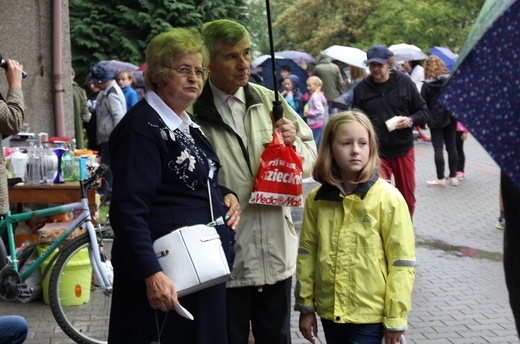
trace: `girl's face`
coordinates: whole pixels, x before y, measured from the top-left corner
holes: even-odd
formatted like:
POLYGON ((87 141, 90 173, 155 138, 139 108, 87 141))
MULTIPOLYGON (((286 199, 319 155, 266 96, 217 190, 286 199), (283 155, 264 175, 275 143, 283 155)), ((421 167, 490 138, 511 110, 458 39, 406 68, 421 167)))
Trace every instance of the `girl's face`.
POLYGON ((368 162, 370 152, 368 131, 359 122, 353 122, 351 123, 343 124, 338 127, 332 145, 332 155, 338 166, 343 180, 346 181, 356 181, 360 172, 364 169, 368 162))
POLYGON ((293 85, 291 81, 287 79, 286 78, 283 82, 283 85, 287 91, 293 91, 293 85))
POLYGON ((307 81, 307 88, 310 93, 313 93, 317 91, 315 90, 317 90, 319 86, 315 83, 311 81, 307 81))

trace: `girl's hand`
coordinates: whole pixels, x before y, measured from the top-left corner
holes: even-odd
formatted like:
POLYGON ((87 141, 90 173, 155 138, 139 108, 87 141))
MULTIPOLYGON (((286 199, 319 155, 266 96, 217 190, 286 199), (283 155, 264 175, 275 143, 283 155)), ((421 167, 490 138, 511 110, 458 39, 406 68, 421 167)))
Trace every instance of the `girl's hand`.
POLYGON ((239 202, 235 195, 229 192, 224 198, 225 205, 228 209, 225 219, 226 221, 226 225, 234 230, 238 227, 240 220, 240 215, 241 211, 239 202))
POLYGON ((400 342, 401 337, 404 333, 404 331, 385 331, 385 337, 384 335, 385 340, 384 343, 387 344, 399 344, 400 342))
POLYGON ((467 139, 468 135, 468 132, 462 132, 461 137, 461 138, 463 141, 467 139))
POLYGON ((315 313, 300 313, 299 324, 300 331, 304 337, 306 339, 310 342, 314 344, 315 343, 315 339, 314 339, 317 335, 317 322, 315 313))

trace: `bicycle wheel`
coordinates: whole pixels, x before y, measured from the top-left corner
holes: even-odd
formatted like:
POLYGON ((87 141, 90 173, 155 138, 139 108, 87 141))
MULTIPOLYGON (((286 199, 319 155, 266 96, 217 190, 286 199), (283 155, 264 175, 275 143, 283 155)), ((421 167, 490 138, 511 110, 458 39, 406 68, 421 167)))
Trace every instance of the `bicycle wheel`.
MULTIPOLYGON (((98 343, 106 343, 108 338, 109 319, 112 295, 96 283, 89 256, 90 243, 88 235, 84 235, 68 243, 63 249, 52 271, 49 284, 49 299, 52 312, 58 324, 65 333, 77 343, 91 344, 98 343)), ((106 263, 110 261, 113 241, 113 237, 103 237, 101 249, 103 253, 102 257, 106 263)))

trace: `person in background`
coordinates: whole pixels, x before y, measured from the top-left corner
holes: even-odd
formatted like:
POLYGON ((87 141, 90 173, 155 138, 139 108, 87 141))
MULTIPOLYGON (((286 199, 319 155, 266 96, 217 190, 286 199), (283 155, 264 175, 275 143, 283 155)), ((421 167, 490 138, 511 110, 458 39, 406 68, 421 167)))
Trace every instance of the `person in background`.
POLYGON ((225 282, 182 297, 178 301, 195 316, 193 322, 172 311, 177 294, 174 283, 163 273, 152 244, 155 240, 177 228, 189 225, 210 223, 213 215, 217 223, 216 228, 230 266, 233 258, 234 229, 240 222, 240 208, 236 196, 228 189, 219 185, 220 160, 198 125, 193 122, 186 109, 200 95, 206 73, 204 65, 207 60, 207 53, 198 29, 175 28, 154 37, 146 49, 147 71, 145 77, 147 92, 144 98, 127 113, 111 134, 109 142, 110 161, 114 176, 112 198, 110 208, 110 220, 115 236, 112 254, 114 270, 114 284, 108 343, 161 343, 228 344, 226 329, 226 291, 225 282))
POLYGON ((76 147, 78 149, 84 149, 84 138, 83 136, 84 124, 89 122, 91 118, 91 114, 88 108, 87 103, 87 98, 86 91, 82 88, 79 85, 75 80, 75 72, 73 68, 71 71, 73 91, 74 122, 75 133, 76 147))
POLYGON ((374 45, 368 49, 366 62, 371 74, 361 81, 357 86, 354 94, 353 109, 360 109, 370 118, 378 135, 381 163, 380 174, 383 179, 390 181, 393 175, 397 189, 402 193, 408 205, 412 219, 416 203, 415 192, 416 183, 415 178, 415 164, 414 141, 412 126, 424 126, 429 116, 427 105, 420 95, 414 83, 409 77, 394 69, 395 60, 389 49, 383 45, 374 45), (394 117, 396 121, 395 129, 390 131, 385 122, 394 117))
POLYGON ((87 140, 87 149, 97 152, 101 152, 97 140, 97 126, 96 103, 97 95, 99 94, 100 90, 94 82, 87 82, 87 86, 90 92, 89 93, 87 101, 87 105, 91 116, 89 121, 82 124, 86 132, 87 140))
POLYGON ((349 67, 351 79, 352 81, 350 89, 348 91, 345 96, 345 103, 347 103, 351 110, 355 87, 359 84, 360 81, 364 79, 367 75, 365 68, 362 68, 350 65, 349 67))
POLYGON ((290 66, 288 65, 284 65, 280 67, 280 74, 282 81, 286 79, 287 79, 288 76, 292 74, 292 70, 290 66))
POLYGON ((496 228, 502 230, 504 230, 506 227, 505 217, 504 212, 504 208, 502 196, 502 191, 500 186, 499 188, 498 196, 499 198, 499 215, 498 220, 496 224, 496 228))
MULTIPOLYGON (((5 77, 7 82, 8 88, 7 94, 5 100, 0 93, 0 133, 5 136, 17 134, 22 126, 25 114, 24 103, 24 98, 22 90, 22 76, 23 66, 18 62, 11 59, 6 59, 7 68, 5 71, 5 77)), ((1 140, 0 141, 0 215, 6 214, 9 209, 7 175, 5 158, 1 140)))
POLYGON ((322 83, 321 79, 316 76, 312 76, 307 79, 307 89, 311 95, 308 103, 308 107, 305 113, 307 119, 307 123, 312 130, 314 139, 317 147, 319 147, 324 127, 328 119, 328 104, 327 100, 321 91, 322 83))
POLYGON ((285 144, 291 146, 302 159, 303 169, 303 178, 308 177, 316 156, 316 149, 311 130, 281 96, 284 117, 274 122, 272 118, 272 109, 275 98, 274 92, 260 85, 248 83, 251 58, 251 42, 249 33, 243 25, 230 20, 217 20, 203 24, 202 34, 210 55, 209 71, 210 75, 200 96, 193 106, 195 119, 215 148, 223 167, 220 175, 223 185, 237 192, 241 203, 241 220, 236 237, 236 257, 227 286, 227 310, 229 343, 247 343, 251 328, 256 344, 286 344, 291 342, 290 329, 292 275, 296 272, 297 234, 289 207, 268 206, 248 203, 264 149, 272 141, 273 129, 281 131, 285 144))
MULTIPOLYGON (((126 112, 126 102, 125 97, 120 87, 114 79, 114 73, 103 66, 93 66, 90 70, 88 81, 96 84, 100 91, 96 99, 97 140, 100 150, 101 163, 109 166, 110 162, 108 150, 108 141, 111 133, 123 117, 126 112)), ((112 189, 112 173, 108 169, 104 174, 104 179, 106 183, 102 189, 98 188, 98 192, 102 193, 109 200, 112 189)))
MULTIPOLYGON (((424 80, 424 69, 421 64, 421 61, 415 60, 411 61, 404 61, 403 64, 404 73, 407 73, 411 77, 415 84, 420 94, 424 80)), ((422 131, 420 126, 416 126, 415 128, 420 138, 425 142, 429 142, 432 140, 426 136, 422 131)))
POLYGON ((465 180, 466 175, 465 174, 465 163, 464 142, 468 136, 468 131, 466 127, 459 121, 457 121, 456 136, 456 146, 458 159, 457 162, 457 171, 456 178, 460 181, 465 180))
POLYGON ((456 132, 457 122, 453 113, 449 111, 441 104, 437 100, 442 88, 449 77, 449 72, 444 63, 438 56, 431 55, 426 59, 424 72, 425 80, 421 90, 421 96, 425 100, 429 110, 430 116, 427 122, 430 129, 431 136, 431 140, 434 150, 434 159, 437 179, 425 182, 428 187, 446 187, 445 170, 445 164, 443 151, 444 145, 448 154, 449 182, 451 186, 458 186, 460 181, 456 178, 458 158, 456 144, 456 132))
POLYGON ((415 84, 420 94, 422 87, 423 83, 425 79, 425 72, 424 68, 421 63, 421 61, 415 60, 411 61, 408 61, 409 64, 411 68, 409 72, 410 77, 415 84))
POLYGON ((318 59, 317 64, 312 71, 312 75, 319 77, 322 81, 322 88, 324 95, 328 102, 328 112, 329 114, 333 113, 332 102, 340 95, 346 93, 346 89, 343 81, 342 74, 340 68, 336 64, 332 63, 330 58, 322 51, 319 55, 318 59))
POLYGON ((15 315, 10 316, 0 316, 0 344, 20 344, 24 343, 26 339, 28 334, 29 326, 27 322, 23 317, 15 315))
POLYGON ((136 80, 133 74, 128 70, 123 70, 118 73, 116 80, 118 84, 121 88, 124 94, 126 102, 127 107, 126 108, 127 111, 135 105, 138 101, 138 94, 134 88, 136 85, 136 80))
POLYGON ((298 76, 292 74, 283 80, 284 89, 281 93, 291 107, 303 118, 303 96, 299 89, 299 84, 300 80, 298 76))
POLYGON ((322 184, 309 193, 306 199, 299 245, 295 293, 295 310, 300 312, 299 326, 304 338, 313 343, 317 333, 316 313, 320 316, 327 344, 354 343, 379 344, 384 336, 383 344, 397 344, 407 327, 407 317, 412 305, 411 299, 415 276, 415 250, 414 231, 406 202, 398 190, 378 176, 379 159, 376 134, 370 120, 360 111, 348 111, 332 116, 325 129, 316 164, 313 171, 313 178, 322 184))

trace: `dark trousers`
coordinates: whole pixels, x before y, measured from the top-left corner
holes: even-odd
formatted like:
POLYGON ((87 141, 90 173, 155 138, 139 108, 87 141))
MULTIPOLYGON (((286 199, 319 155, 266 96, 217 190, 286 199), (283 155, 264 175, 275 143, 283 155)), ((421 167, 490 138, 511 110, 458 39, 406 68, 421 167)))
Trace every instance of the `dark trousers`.
POLYGON ((350 323, 342 324, 336 323, 330 320, 322 319, 323 328, 327 344, 380 344, 384 334, 384 328, 382 323, 370 324, 356 324, 350 323))
POLYGON ((291 287, 292 277, 272 285, 249 287, 227 288, 227 305, 228 327, 228 336, 230 344, 247 344, 250 330, 250 321, 255 340, 255 344, 291 344, 290 327, 291 287))
POLYGON ((464 171, 465 165, 465 156, 463 147, 464 145, 464 140, 462 140, 462 136, 463 132, 457 130, 456 135, 456 146, 458 158, 457 163, 457 171, 465 172, 464 171))
POLYGON ((431 140, 434 150, 434 159, 436 167, 437 179, 445 179, 445 164, 443 152, 444 145, 448 154, 449 178, 456 178, 458 157, 456 145, 456 123, 452 123, 445 128, 430 128, 431 136, 431 140))
POLYGON ((509 293, 509 298, 514 317, 518 334, 520 335, 520 191, 504 173, 501 174, 501 184, 502 198, 504 209, 505 220, 504 243, 504 266, 506 283, 509 293))

